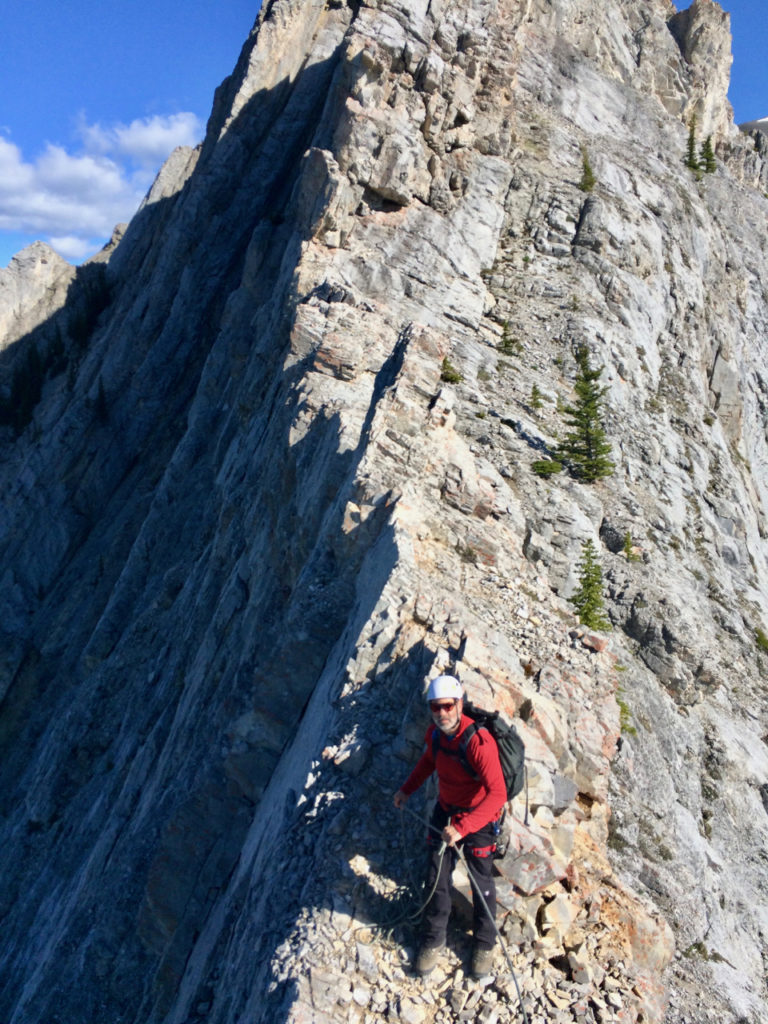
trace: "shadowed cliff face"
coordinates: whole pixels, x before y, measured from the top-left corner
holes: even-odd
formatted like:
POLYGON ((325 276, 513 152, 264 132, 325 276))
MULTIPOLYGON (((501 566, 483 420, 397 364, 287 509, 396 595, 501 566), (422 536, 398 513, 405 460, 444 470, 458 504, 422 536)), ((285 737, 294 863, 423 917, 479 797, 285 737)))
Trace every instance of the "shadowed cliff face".
MULTIPOLYGON (((0 513, 0 942, 2 1023, 364 1020, 366 1014, 449 1020, 402 968, 414 933, 401 930, 395 950, 359 934, 393 916, 385 901, 417 854, 399 847, 389 802, 422 742, 421 686, 430 673, 453 667, 474 697, 517 715, 528 751, 533 824, 503 866, 501 923, 543 1013, 557 990, 573 1020, 609 1006, 628 1021, 757 1020, 764 1001, 762 903, 768 771, 761 635, 766 626, 764 300, 761 157, 733 128, 725 94, 730 59, 727 18, 708 0, 677 16, 668 2, 493 0, 354 3, 276 0, 266 5, 231 77, 219 88, 203 146, 175 154, 115 249, 76 273, 54 266, 42 292, 39 252, 2 284, 10 303, 0 361, 2 509, 0 513), (604 370, 606 423, 617 471, 595 485, 535 475, 530 464, 557 449, 560 404, 573 400, 574 350, 583 342, 604 370), (601 551, 611 642, 578 628, 569 604, 585 539, 601 551), (691 111, 717 143, 718 173, 697 178, 683 165, 691 111), (598 183, 589 195, 578 187, 586 152, 598 183)), ((501 979, 486 1000, 505 1022, 515 1014, 501 979)))

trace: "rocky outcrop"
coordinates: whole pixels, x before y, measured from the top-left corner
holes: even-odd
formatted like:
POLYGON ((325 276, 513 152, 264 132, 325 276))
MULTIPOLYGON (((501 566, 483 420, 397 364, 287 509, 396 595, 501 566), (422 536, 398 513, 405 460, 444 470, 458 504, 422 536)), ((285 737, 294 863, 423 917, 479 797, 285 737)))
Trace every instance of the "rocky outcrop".
POLYGON ((703 137, 712 135, 715 141, 724 139, 733 134, 733 112, 726 98, 730 80, 731 54, 730 15, 713 0, 694 0, 690 7, 680 11, 669 19, 669 27, 678 44, 690 76, 690 91, 685 113, 688 118, 695 115, 703 137))
POLYGON ((0 336, 4 348, 29 333, 53 315, 66 301, 68 288, 75 275, 75 269, 45 243, 36 242, 13 257, 8 266, 0 269, 0 336))
MULTIPOLYGON (((1 1017, 7 1023, 431 1020, 516 1020, 517 994, 504 957, 481 985, 464 977, 469 942, 460 918, 434 987, 409 974, 416 938, 401 887, 418 874, 421 823, 396 817, 390 798, 424 739, 423 682, 450 667, 476 699, 515 716, 528 748, 530 824, 517 823, 500 871, 500 923, 531 1020, 753 1024, 765 1006, 762 904, 768 768, 764 698, 766 431, 761 156, 732 130, 725 92, 727 18, 704 0, 678 15, 666 0, 334 2, 270 0, 216 99, 203 146, 177 152, 112 252, 74 276, 65 302, 17 314, 0 365, 2 432, 0 746, 1 1017), (556 452, 582 343, 603 371, 605 423, 616 471, 591 486, 564 472, 544 479, 534 464, 556 452), (600 551, 609 634, 579 627, 571 602, 585 540, 600 551), (717 172, 697 178, 684 164, 690 112, 719 139, 717 172), (34 362, 36 390, 20 383, 34 362), (581 189, 587 160, 596 182, 581 189)), ((469 893, 458 877, 457 914, 469 893)))

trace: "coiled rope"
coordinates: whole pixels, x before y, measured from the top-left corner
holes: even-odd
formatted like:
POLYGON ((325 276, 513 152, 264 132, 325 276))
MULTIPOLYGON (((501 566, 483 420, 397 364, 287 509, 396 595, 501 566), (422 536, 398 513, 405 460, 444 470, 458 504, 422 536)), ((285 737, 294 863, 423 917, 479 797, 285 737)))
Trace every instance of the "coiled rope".
MULTIPOLYGON (((431 900, 437 887, 439 880, 443 857, 447 848, 447 843, 442 840, 439 852, 438 870, 433 884, 427 896, 414 911, 409 909, 393 919, 377 925, 362 925, 355 929, 354 933, 362 931, 381 931, 390 934, 395 926, 406 921, 414 921, 419 918, 431 900)), ((411 880, 414 891, 419 887, 411 880)))
MULTIPOLYGON (((515 987, 524 1023, 529 1024, 527 1015, 517 977, 507 947, 481 890, 475 878, 461 846, 456 846, 455 849, 459 857, 463 861, 476 896, 490 919, 511 973, 515 987)), ((441 830, 432 825, 428 820, 406 806, 401 806, 400 810, 405 811, 422 823, 426 825, 428 829, 442 837, 441 830)), ((440 873, 438 868, 437 878, 428 898, 419 910, 419 914, 425 908, 434 893, 440 873)), ((447 845, 443 840, 440 852, 440 865, 447 845)))
MULTIPOLYGON (((441 842, 438 852, 439 860, 434 882, 427 896, 415 910, 408 910, 391 920, 375 926, 362 925, 354 929, 353 934, 362 931, 380 931, 391 934, 395 926, 405 921, 414 921, 422 914, 434 895, 441 873, 442 861, 447 849, 447 844, 442 835, 442 831, 434 826, 425 818, 405 805, 399 809, 406 812, 424 825, 431 831, 440 836, 441 842)), ((518 981, 507 947, 483 894, 473 874, 462 848, 459 846, 453 847, 464 864, 475 893, 491 922, 508 965, 515 987, 524 1024, 529 1024, 529 1022, 518 981)), ((403 818, 401 813, 401 834, 404 840, 404 831, 403 818)))

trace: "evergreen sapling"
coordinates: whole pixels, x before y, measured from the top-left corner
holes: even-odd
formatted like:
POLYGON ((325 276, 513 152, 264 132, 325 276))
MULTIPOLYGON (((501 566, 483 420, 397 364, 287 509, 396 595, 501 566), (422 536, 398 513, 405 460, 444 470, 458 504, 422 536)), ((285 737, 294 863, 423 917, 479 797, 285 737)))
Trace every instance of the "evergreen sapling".
POLYGON ((700 164, 696 152, 696 114, 691 116, 689 124, 689 133, 688 137, 686 158, 685 163, 688 168, 695 172, 700 171, 700 164))
POLYGON ((610 624, 605 614, 603 600, 602 571, 592 539, 590 538, 583 543, 581 557, 578 565, 579 573, 579 588, 569 600, 574 606, 580 622, 591 629, 604 630, 610 629, 610 624))
POLYGON ((611 450, 602 422, 602 407, 606 389, 598 384, 603 369, 590 366, 588 349, 581 345, 576 353, 578 371, 575 383, 576 401, 571 405, 566 405, 563 410, 566 422, 570 429, 558 449, 558 458, 568 464, 574 476, 590 483, 611 474, 615 468, 610 458, 611 450))
POLYGON ((579 184, 580 190, 584 192, 590 192, 595 188, 596 180, 593 170, 591 166, 586 148, 582 146, 581 150, 582 160, 582 177, 579 184))
POLYGON ((699 166, 707 173, 714 173, 716 170, 716 161, 712 143, 712 137, 710 134, 701 146, 700 155, 700 161, 699 166))

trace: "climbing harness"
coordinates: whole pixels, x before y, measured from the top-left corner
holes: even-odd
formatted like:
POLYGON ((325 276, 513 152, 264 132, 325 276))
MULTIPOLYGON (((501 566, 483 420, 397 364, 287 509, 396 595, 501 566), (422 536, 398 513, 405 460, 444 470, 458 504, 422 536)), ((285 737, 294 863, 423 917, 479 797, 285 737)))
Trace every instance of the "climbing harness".
MULTIPOLYGON (((529 1024, 528 1019, 517 978, 508 950, 482 892, 467 861, 463 849, 456 845, 455 849, 459 857, 464 863, 468 876, 477 896, 480 900, 481 904, 491 921, 500 945, 508 964, 516 990, 524 1024, 529 1024)), ((442 832, 420 815, 406 806, 399 808, 404 810, 423 824, 429 829, 442 837, 442 832)), ((434 892, 437 883, 437 879, 431 893, 418 912, 419 913, 426 907, 434 892)), ((440 851, 441 859, 445 852, 446 844, 443 839, 440 851)))

